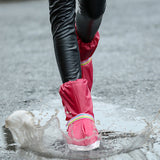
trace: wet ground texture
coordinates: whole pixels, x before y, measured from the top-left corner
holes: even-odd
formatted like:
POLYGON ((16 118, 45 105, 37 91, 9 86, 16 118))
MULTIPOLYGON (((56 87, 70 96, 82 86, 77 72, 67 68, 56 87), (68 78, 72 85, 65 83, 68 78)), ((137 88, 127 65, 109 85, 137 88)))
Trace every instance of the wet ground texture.
MULTIPOLYGON (((124 0, 111 0, 107 2, 107 7, 100 30, 101 39, 98 47, 93 57, 94 67, 94 84, 92 94, 98 101, 95 100, 96 109, 99 115, 102 111, 108 113, 108 121, 115 116, 114 122, 119 121, 119 117, 124 120, 126 117, 127 120, 140 117, 150 123, 160 110, 160 21, 159 14, 160 16, 160 0, 136 0, 132 1, 124 0), (103 101, 102 106, 109 106, 102 109, 99 101, 103 101), (113 112, 110 106, 117 106, 113 112)), ((21 159, 25 154, 25 159, 46 159, 44 158, 35 156, 29 152, 23 151, 5 150, 4 134, 10 134, 4 129, 5 120, 13 111, 22 109, 27 110, 40 110, 44 111, 48 110, 52 110, 52 99, 59 99, 58 92, 61 82, 60 76, 58 71, 54 54, 52 39, 50 28, 48 9, 48 1, 42 0, 37 1, 21 1, 5 3, 4 1, 0 2, 0 92, 0 123, 1 127, 0 144, 0 159, 8 160, 21 159)), ((148 160, 152 159, 156 160, 160 159, 158 154, 154 151, 151 153, 144 149, 132 152, 123 156, 123 158, 118 155, 115 157, 110 157, 110 159, 124 159, 128 160, 133 159, 148 160)), ((58 102, 58 108, 62 109, 60 102, 58 102)), ((130 125, 131 130, 136 130, 130 125)), ((12 137, 7 140, 12 142, 12 137)), ((118 124, 115 129, 118 130, 118 124)), ((65 119, 61 116, 61 120, 65 119)), ((110 128, 114 131, 114 127, 110 128)))

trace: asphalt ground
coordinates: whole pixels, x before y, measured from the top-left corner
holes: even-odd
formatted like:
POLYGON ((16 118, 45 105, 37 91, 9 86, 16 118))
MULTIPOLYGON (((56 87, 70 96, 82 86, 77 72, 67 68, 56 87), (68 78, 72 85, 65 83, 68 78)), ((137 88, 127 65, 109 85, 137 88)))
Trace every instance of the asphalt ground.
MULTIPOLYGON (((137 0, 131 1, 125 0, 117 1, 119 0, 110 1, 107 2, 107 7, 100 30, 101 39, 98 47, 93 57, 94 69, 94 84, 92 92, 92 96, 101 98, 106 104, 120 105, 121 109, 126 108, 135 109, 136 116, 142 116, 148 120, 152 120, 158 112, 160 108, 160 33, 160 8, 160 1, 156 0, 137 0)), ((56 62, 54 52, 49 20, 48 7, 48 1, 42 0, 37 1, 24 1, 5 3, 0 2, 0 91, 0 125, 4 125, 6 117, 16 110, 24 109, 27 110, 39 110, 39 106, 51 99, 58 96, 58 92, 61 81, 56 62)), ((10 159, 13 155, 9 153, 1 156, 4 159, 10 159)))

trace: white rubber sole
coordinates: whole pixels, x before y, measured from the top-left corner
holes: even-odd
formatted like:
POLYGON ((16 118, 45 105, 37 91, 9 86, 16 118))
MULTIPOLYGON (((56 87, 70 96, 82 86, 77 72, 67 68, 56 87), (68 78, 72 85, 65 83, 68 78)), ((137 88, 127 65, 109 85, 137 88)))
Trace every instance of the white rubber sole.
POLYGON ((100 144, 100 141, 96 141, 96 142, 90 145, 86 146, 77 146, 79 145, 68 144, 69 149, 73 150, 74 151, 90 151, 94 149, 99 148, 100 144))

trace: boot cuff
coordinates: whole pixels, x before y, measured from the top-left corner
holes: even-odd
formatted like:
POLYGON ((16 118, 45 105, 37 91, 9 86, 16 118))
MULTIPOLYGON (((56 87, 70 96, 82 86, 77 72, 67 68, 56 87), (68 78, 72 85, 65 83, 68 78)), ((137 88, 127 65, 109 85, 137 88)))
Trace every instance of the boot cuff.
POLYGON ((92 56, 97 47, 100 37, 99 32, 96 33, 92 41, 87 43, 83 42, 79 36, 77 32, 76 30, 76 32, 78 43, 79 48, 80 56, 81 61, 83 61, 87 59, 92 56))
POLYGON ((62 102, 65 109, 66 119, 67 121, 81 113, 84 113, 89 114, 93 116, 93 107, 90 90, 89 91, 88 85, 88 81, 85 79, 78 79, 75 81, 70 81, 65 83, 61 85, 59 92, 62 99, 62 102))

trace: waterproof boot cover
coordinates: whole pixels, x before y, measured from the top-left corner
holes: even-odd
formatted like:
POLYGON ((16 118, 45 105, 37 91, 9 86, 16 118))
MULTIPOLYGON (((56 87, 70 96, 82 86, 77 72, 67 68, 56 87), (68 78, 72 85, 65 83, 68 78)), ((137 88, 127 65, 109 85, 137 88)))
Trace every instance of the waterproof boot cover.
MULTIPOLYGON (((93 69, 92 60, 92 56, 96 49, 100 38, 99 32, 96 33, 92 41, 87 43, 83 42, 79 36, 78 37, 77 28, 76 31, 77 39, 78 43, 80 55, 81 65, 82 78, 87 79, 88 81, 88 86, 91 92, 91 90, 93 82, 93 69)), ((76 26, 75 27, 76 29, 76 26)))
POLYGON ((69 138, 67 140, 69 148, 73 150, 82 151, 88 151, 99 147, 100 141, 98 134, 98 132, 95 126, 93 110, 93 106, 90 91, 88 87, 88 83, 86 79, 78 79, 75 81, 71 81, 67 82, 62 85, 61 84, 60 90, 59 92, 62 99, 62 102, 65 109, 66 119, 68 121, 67 125, 68 127, 67 131, 68 131, 69 138))
POLYGON ((82 61, 81 64, 81 68, 82 78, 89 80, 88 81, 88 87, 90 91, 91 91, 93 83, 93 70, 92 57, 88 58, 86 61, 82 61))

